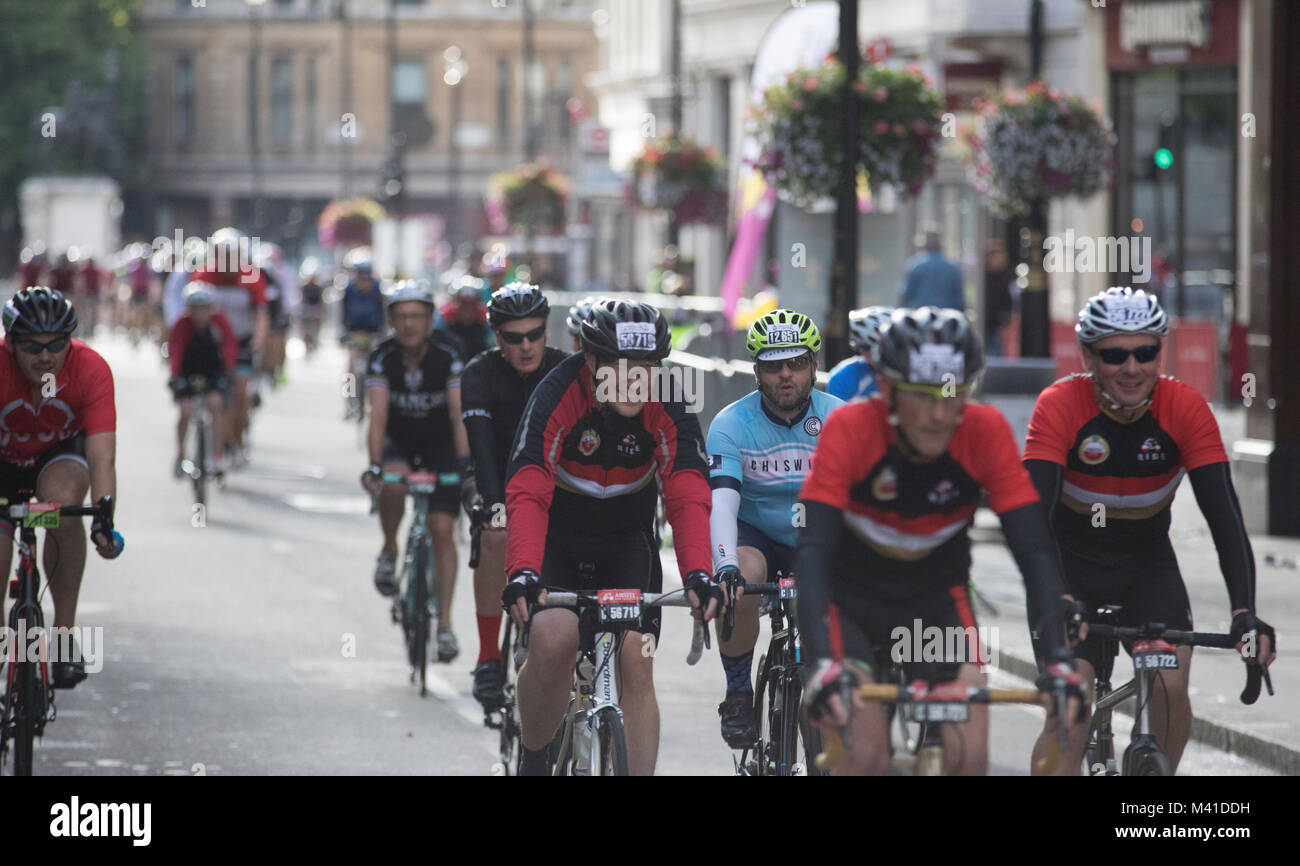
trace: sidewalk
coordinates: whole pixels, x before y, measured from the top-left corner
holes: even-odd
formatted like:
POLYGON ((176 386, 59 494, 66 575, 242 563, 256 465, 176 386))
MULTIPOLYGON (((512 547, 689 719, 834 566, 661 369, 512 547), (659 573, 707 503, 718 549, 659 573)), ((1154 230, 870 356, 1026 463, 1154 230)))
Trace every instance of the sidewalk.
MULTIPOLYGON (((1257 572, 1257 606, 1261 615, 1276 629, 1282 652, 1270 669, 1275 695, 1269 696, 1265 689, 1253 707, 1242 704, 1238 697, 1245 683, 1244 666, 1236 654, 1198 648, 1193 657, 1190 693, 1194 715, 1192 738, 1224 750, 1266 764, 1286 775, 1300 775, 1300 726, 1294 721, 1300 713, 1300 670, 1292 662, 1295 637, 1300 631, 1300 539, 1258 535, 1251 537, 1257 572)), ((981 509, 972 530, 974 574, 977 587, 1000 611, 996 618, 980 607, 975 610, 980 626, 999 626, 1001 668, 1031 680, 1035 675, 1025 616, 1023 584, 992 513, 981 509)), ((1184 480, 1174 501, 1171 536, 1192 604, 1194 626, 1197 631, 1226 632, 1230 623, 1230 609, 1213 541, 1188 481, 1184 480)), ((1241 412, 1216 410, 1228 444, 1239 435, 1243 423, 1241 412)), ((1113 681, 1124 682, 1131 674, 1131 664, 1122 652, 1113 681)))

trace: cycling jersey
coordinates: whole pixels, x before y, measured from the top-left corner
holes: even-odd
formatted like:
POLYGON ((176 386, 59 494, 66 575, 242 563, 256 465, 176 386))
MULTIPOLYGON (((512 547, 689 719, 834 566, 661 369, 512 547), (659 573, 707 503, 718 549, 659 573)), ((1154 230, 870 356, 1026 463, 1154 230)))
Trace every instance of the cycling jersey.
POLYGON ((323 287, 318 283, 314 281, 310 281, 303 284, 300 288, 301 300, 304 307, 314 307, 323 304, 323 287))
POLYGON ((257 312, 266 307, 266 279, 258 269, 245 267, 238 270, 199 270, 189 280, 205 282, 215 287, 214 305, 227 317, 238 340, 251 339, 255 334, 257 312))
POLYGON ((37 407, 33 397, 41 394, 40 386, 34 387, 23 374, 16 361, 0 339, 0 462, 32 467, 40 455, 62 442, 84 432, 88 435, 115 431, 114 383, 110 368, 101 356, 80 340, 72 339, 64 364, 56 376, 53 395, 41 398, 37 407))
POLYGON ((867 360, 860 356, 847 358, 831 369, 826 391, 830 394, 846 402, 857 398, 870 397, 880 392, 876 383, 875 374, 867 360))
POLYGON ((911 461, 899 450, 897 430, 889 422, 890 407, 883 398, 849 403, 831 414, 821 434, 812 468, 799 495, 807 507, 806 525, 799 538, 796 578, 799 582, 801 628, 812 658, 829 657, 831 641, 825 618, 839 583, 886 603, 932 598, 968 583, 971 560, 968 532, 982 488, 988 493, 991 507, 1001 517, 1005 534, 1025 578, 1032 628, 1037 628, 1050 617, 1050 650, 1064 643, 1059 616, 1060 580, 1056 560, 1046 535, 1050 533, 1036 490, 1019 459, 1012 430, 996 408, 967 402, 944 455, 925 464, 911 461))
POLYGON ((698 422, 681 401, 646 403, 638 416, 629 419, 600 408, 594 397, 593 376, 581 353, 563 360, 537 386, 526 408, 511 451, 506 492, 508 525, 507 574, 526 568, 540 573, 548 531, 604 536, 637 529, 652 531, 658 489, 654 477, 659 476, 681 575, 710 568, 708 526, 710 495, 705 476, 707 461, 698 422))
POLYGON ((472 358, 486 349, 492 348, 494 344, 493 332, 489 325, 485 306, 479 302, 474 322, 465 323, 460 321, 458 311, 459 305, 453 301, 441 307, 435 320, 435 328, 446 332, 460 343, 464 357, 472 358))
POLYGON ((1207 403, 1193 388, 1169 376, 1158 378, 1146 410, 1132 422, 1122 422, 1100 408, 1094 382, 1088 374, 1075 374, 1058 381, 1040 394, 1030 424, 1023 459, 1049 507, 1055 535, 1063 554, 1068 578, 1091 594, 1114 595, 1122 584, 1139 579, 1155 545, 1169 534, 1172 500, 1185 474, 1190 477, 1198 504, 1205 515, 1219 554, 1220 564, 1234 609, 1254 609, 1254 559, 1242 520, 1217 422, 1207 403), (1128 562, 1126 567, 1088 568, 1075 565, 1095 558, 1099 551, 1128 562))
POLYGON ((349 282, 345 290, 342 303, 343 327, 345 332, 359 331, 376 334, 383 330, 385 323, 385 314, 384 299, 377 282, 373 282, 370 289, 364 291, 358 288, 354 280, 349 282))
POLYGON ((201 375, 213 379, 232 373, 236 364, 237 341, 228 319, 219 311, 214 311, 208 326, 200 330, 195 328, 193 320, 188 314, 181 317, 171 329, 168 340, 168 356, 172 376, 182 376, 201 375))
POLYGON ((505 480, 511 446, 529 397, 538 383, 569 354, 553 347, 544 347, 539 367, 527 376, 522 376, 513 368, 498 348, 480 354, 466 364, 461 378, 462 412, 474 465, 477 489, 488 505, 505 502, 505 480))
POLYGON ((408 368, 400 345, 395 338, 386 339, 370 354, 366 369, 366 387, 384 388, 389 392, 386 436, 400 452, 429 454, 431 448, 436 449, 437 465, 429 467, 438 471, 454 471, 454 458, 448 463, 448 455, 454 456, 451 421, 447 400, 449 389, 458 388, 463 366, 455 348, 431 335, 427 342, 428 349, 415 371, 408 368))
POLYGON ((788 422, 771 412, 760 391, 756 390, 722 409, 710 424, 706 447, 710 458, 710 483, 713 489, 712 550, 715 570, 727 566, 738 566, 736 519, 754 527, 778 545, 794 546, 796 538, 796 504, 800 487, 811 469, 818 438, 829 413, 844 403, 832 395, 814 389, 805 410, 788 422), (718 496, 720 490, 734 490, 739 494, 738 511, 735 496, 718 496))

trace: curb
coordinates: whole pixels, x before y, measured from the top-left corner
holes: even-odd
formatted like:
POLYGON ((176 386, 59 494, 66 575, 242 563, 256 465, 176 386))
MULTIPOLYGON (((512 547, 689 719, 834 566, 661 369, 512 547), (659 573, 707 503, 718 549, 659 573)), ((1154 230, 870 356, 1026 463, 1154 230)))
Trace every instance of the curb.
MULTIPOLYGON (((1296 748, 1198 716, 1193 709, 1191 738, 1216 749, 1260 763, 1285 775, 1300 776, 1300 749, 1296 748)), ((998 668, 1032 683, 1038 676, 1037 663, 1001 649, 998 658, 998 668)), ((1117 710, 1117 714, 1132 720, 1131 713, 1117 710)))

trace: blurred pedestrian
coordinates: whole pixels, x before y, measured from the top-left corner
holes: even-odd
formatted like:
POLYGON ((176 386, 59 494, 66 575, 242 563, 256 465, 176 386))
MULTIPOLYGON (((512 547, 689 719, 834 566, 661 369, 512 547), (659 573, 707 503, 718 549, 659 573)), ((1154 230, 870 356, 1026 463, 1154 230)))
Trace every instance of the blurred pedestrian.
POLYGON ((985 245, 984 280, 985 289, 983 318, 986 355, 1004 356, 1003 331, 1010 322, 1013 308, 1011 287, 1014 276, 1010 268, 1005 242, 1000 238, 988 238, 985 245))
POLYGON ((964 312, 966 305, 960 269, 944 257, 941 251, 941 237, 937 226, 928 223, 919 239, 923 251, 908 261, 900 306, 913 309, 927 306, 954 309, 964 312))

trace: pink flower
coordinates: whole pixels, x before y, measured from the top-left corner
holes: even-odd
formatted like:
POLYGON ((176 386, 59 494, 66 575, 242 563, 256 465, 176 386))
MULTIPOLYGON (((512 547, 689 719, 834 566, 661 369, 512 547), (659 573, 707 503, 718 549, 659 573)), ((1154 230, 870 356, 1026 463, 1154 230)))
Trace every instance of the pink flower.
POLYGON ((817 79, 813 76, 809 76, 804 83, 804 91, 813 91, 817 86, 817 79))
POLYGON ((885 102, 888 97, 888 90, 883 86, 878 86, 873 95, 876 102, 885 102))
POLYGON ((901 124, 897 123, 893 125, 893 131, 896 136, 902 137, 906 135, 906 128, 901 124))
POLYGON ((886 121, 881 120, 876 123, 874 127, 875 133, 881 135, 888 133, 889 126, 886 121))
POLYGON ((924 134, 929 130, 924 121, 917 120, 913 122, 913 131, 919 134, 924 134))

